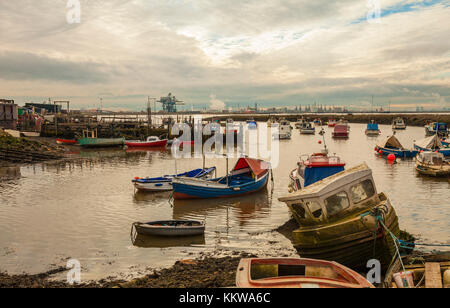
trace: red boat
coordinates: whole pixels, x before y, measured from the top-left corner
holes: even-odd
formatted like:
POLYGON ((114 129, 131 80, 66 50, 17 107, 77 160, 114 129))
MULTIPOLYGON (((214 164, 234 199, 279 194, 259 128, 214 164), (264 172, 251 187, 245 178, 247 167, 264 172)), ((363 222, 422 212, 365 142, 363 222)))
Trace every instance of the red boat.
POLYGON ((57 144, 60 144, 73 145, 77 143, 77 140, 73 140, 61 139, 56 139, 57 144))
POLYGON ((239 288, 375 288, 364 277, 352 270, 340 264, 335 262, 312 259, 298 258, 269 258, 265 259, 253 258, 240 260, 236 276, 236 286, 239 288))
POLYGON ((334 130, 332 133, 332 137, 335 138, 349 138, 349 130, 348 125, 344 124, 336 124, 335 128, 334 126, 334 130))
POLYGON ((161 138, 154 136, 150 136, 152 137, 148 137, 146 141, 125 141, 125 145, 129 147, 129 148, 134 147, 148 147, 146 148, 155 147, 164 147, 167 145, 168 139, 159 139, 161 138))
POLYGON ((328 127, 335 127, 336 125, 336 121, 333 119, 332 119, 328 121, 328 127))

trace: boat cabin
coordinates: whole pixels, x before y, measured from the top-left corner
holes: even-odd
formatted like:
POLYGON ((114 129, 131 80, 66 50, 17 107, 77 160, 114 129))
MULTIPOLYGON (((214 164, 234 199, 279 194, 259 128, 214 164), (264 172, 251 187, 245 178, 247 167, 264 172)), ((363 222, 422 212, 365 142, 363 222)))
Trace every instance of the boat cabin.
POLYGON ((361 213, 370 209, 380 203, 380 198, 385 198, 384 195, 378 195, 371 170, 365 163, 358 166, 336 174, 308 186, 301 190, 279 199, 281 201, 287 203, 294 217, 301 226, 325 225, 329 223, 334 222, 354 214, 361 213))
POLYGON ((431 165, 440 166, 445 164, 445 159, 443 154, 438 152, 420 152, 417 157, 417 160, 424 164, 431 165))

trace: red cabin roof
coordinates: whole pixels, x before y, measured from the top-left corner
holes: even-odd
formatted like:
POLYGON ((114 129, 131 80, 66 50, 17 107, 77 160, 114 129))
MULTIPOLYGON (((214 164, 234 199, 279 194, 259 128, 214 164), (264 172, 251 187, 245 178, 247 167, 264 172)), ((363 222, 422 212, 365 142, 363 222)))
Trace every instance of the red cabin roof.
POLYGON ((339 124, 337 124, 334 129, 334 132, 347 132, 347 125, 339 124))
POLYGON ((243 157, 238 160, 233 170, 233 171, 242 170, 240 169, 250 168, 254 174, 258 177, 265 174, 270 168, 270 164, 269 163, 262 160, 243 157))

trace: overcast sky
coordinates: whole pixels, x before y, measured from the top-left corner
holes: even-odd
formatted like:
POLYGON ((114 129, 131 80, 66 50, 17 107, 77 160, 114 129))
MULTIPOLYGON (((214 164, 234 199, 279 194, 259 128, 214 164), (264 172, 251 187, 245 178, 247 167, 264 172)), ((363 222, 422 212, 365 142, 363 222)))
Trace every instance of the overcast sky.
POLYGON ((26 101, 40 101, 46 98, 58 99, 69 98, 74 107, 93 108, 98 106, 100 96, 107 108, 145 109, 146 96, 159 97, 171 92, 190 106, 224 102, 229 107, 253 105, 256 101, 261 106, 282 106, 318 103, 328 105, 369 106, 372 94, 376 104, 387 106, 390 100, 392 107, 413 108, 419 105, 429 108, 443 106, 450 107, 450 0, 439 1, 391 0, 267 0, 107 0, 81 0, 81 23, 67 23, 68 0, 15 0, 0 2, 0 98, 13 98, 20 104, 26 101), (380 20, 366 19, 373 2, 379 3, 381 10, 380 20))

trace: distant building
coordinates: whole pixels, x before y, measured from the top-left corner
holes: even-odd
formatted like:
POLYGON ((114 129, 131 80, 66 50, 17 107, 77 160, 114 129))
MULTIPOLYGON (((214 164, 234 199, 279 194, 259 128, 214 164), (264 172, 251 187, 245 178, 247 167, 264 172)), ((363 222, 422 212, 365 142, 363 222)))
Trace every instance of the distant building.
POLYGON ((13 100, 0 99, 0 126, 1 128, 10 129, 16 129, 18 120, 18 107, 13 100))
POLYGON ((60 105, 51 104, 37 103, 26 103, 25 106, 25 108, 32 109, 34 108, 35 112, 40 113, 56 113, 61 113, 62 109, 62 106, 60 105))

